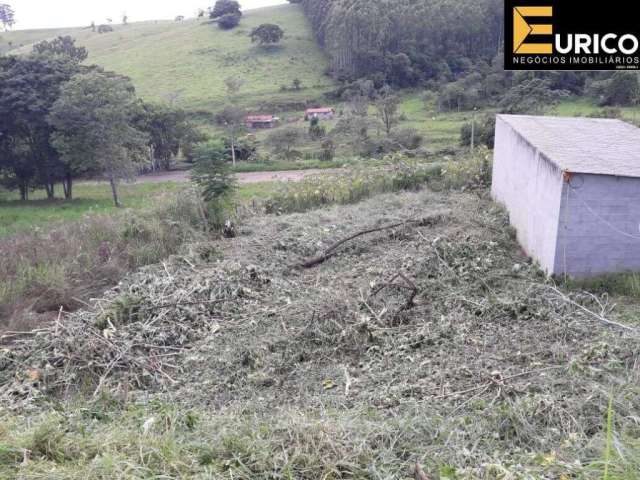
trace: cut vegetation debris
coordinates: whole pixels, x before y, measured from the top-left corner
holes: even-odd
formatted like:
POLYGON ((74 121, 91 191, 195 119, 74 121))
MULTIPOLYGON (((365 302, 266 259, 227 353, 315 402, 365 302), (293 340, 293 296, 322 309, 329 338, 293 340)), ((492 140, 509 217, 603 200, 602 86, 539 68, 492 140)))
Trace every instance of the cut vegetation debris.
POLYGON ((62 316, 52 326, 26 334, 6 334, 0 356, 0 388, 4 410, 0 430, 0 476, 36 477, 55 472, 56 478, 239 478, 243 479, 516 478, 601 478, 604 469, 614 478, 637 479, 640 400, 637 326, 621 316, 614 298, 564 290, 544 278, 519 252, 505 214, 489 201, 472 194, 424 193, 387 194, 352 206, 338 206, 306 215, 260 216, 248 219, 236 238, 195 245, 186 253, 132 275, 85 311, 62 316), (309 269, 298 265, 329 250, 334 254, 309 269), (602 318, 625 324, 630 330, 605 323, 602 318), (351 236, 351 240, 332 250, 332 245, 351 236))

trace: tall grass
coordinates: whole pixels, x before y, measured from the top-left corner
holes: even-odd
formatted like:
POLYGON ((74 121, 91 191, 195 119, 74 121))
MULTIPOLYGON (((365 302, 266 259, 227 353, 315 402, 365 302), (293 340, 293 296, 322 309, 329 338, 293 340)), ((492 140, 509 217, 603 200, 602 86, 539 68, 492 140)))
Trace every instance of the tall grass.
POLYGON ((587 478, 602 480, 640 480, 640 435, 638 419, 633 417, 620 418, 616 421, 615 398, 613 392, 610 396, 606 412, 605 424, 602 434, 602 457, 588 466, 589 472, 587 478))
POLYGON ((0 327, 29 328, 41 320, 38 315, 46 316, 62 308, 68 311, 80 307, 85 300, 119 281, 123 274, 139 267, 157 262, 178 251, 184 243, 200 235, 204 213, 194 192, 186 190, 182 194, 167 196, 158 206, 138 212, 130 210, 111 215, 89 215, 81 222, 71 222, 37 232, 23 232, 0 239, 0 255, 4 259, 0 264, 0 327))
POLYGON ((282 213, 301 212, 320 207, 337 204, 341 205, 354 203, 381 193, 412 190, 417 190, 423 187, 431 181, 440 178, 441 166, 436 163, 425 164, 398 156, 394 156, 387 159, 392 163, 388 167, 367 168, 360 168, 338 172, 330 175, 321 175, 307 177, 299 182, 286 183, 277 191, 271 195, 265 203, 266 213, 282 213))

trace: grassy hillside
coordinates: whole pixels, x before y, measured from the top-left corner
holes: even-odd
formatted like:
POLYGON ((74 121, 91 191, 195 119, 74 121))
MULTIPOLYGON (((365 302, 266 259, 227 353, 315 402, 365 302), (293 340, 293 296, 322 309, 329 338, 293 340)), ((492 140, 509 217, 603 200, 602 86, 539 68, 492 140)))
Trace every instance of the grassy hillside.
POLYGON ((185 108, 207 110, 218 108, 227 98, 223 80, 228 77, 240 77, 246 82, 236 102, 244 106, 255 107, 277 104, 284 105, 315 98, 332 86, 332 80, 323 74, 328 62, 315 43, 310 27, 298 6, 285 5, 246 11, 239 27, 230 31, 222 31, 214 24, 193 19, 182 22, 163 21, 134 23, 128 26, 114 26, 114 33, 99 34, 86 29, 16 31, 1 35, 0 52, 29 52, 32 43, 59 35, 70 35, 89 50, 89 62, 131 77, 136 85, 139 95, 147 100, 172 101, 185 108), (252 44, 248 35, 253 27, 266 22, 279 24, 287 34, 280 46, 267 49, 252 44), (303 82, 301 91, 281 91, 281 85, 291 86, 293 78, 298 78, 303 82))
POLYGON ((5 54, 9 52, 13 53, 17 51, 21 51, 28 50, 29 46, 40 41, 53 38, 59 35, 71 35, 76 37, 78 33, 82 31, 81 29, 55 28, 50 29, 21 30, 17 31, 0 33, 0 54, 5 54))

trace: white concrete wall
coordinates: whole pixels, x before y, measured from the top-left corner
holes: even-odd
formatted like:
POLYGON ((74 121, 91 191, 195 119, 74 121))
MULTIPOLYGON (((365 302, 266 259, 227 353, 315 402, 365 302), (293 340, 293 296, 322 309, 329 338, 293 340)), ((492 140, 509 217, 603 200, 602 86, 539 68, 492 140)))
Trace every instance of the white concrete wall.
POLYGON ((494 155, 492 193, 493 198, 507 208, 511 223, 517 231, 517 238, 525 252, 535 260, 546 273, 555 274, 559 217, 563 184, 562 172, 527 142, 503 120, 498 116, 496 123, 496 133, 494 155))
POLYGON ((568 275, 579 278, 608 273, 631 271, 640 271, 640 179, 602 175, 574 174, 569 183, 564 184, 554 273, 568 275))

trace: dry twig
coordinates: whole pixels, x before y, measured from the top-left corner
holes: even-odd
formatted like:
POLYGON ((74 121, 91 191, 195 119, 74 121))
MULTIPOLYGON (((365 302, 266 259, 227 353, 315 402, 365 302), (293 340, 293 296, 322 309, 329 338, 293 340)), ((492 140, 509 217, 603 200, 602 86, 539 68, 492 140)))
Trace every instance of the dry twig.
POLYGON ((379 227, 372 228, 360 231, 335 243, 325 250, 323 254, 308 260, 300 265, 303 268, 311 268, 322 263, 336 254, 339 247, 361 236, 382 231, 409 225, 430 226, 435 224, 442 219, 439 215, 438 216, 422 218, 422 219, 409 220, 379 227))

